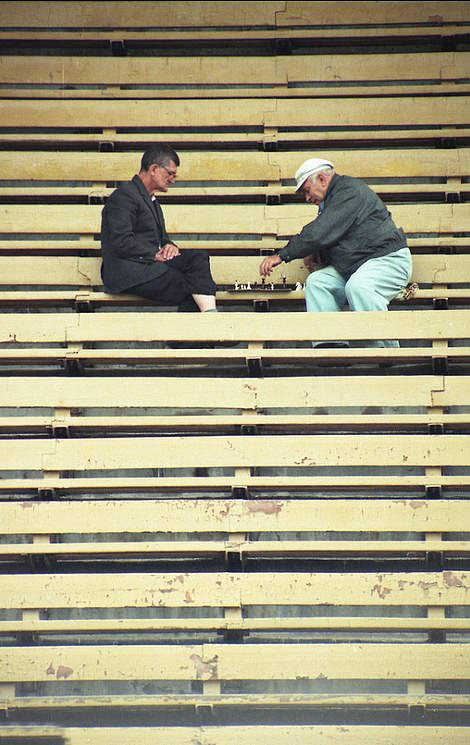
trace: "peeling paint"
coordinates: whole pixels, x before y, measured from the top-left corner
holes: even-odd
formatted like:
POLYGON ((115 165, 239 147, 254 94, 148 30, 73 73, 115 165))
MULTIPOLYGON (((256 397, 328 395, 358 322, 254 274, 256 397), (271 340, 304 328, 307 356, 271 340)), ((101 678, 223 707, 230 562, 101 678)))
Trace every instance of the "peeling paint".
POLYGON ((433 23, 442 24, 444 20, 442 16, 438 15, 433 15, 428 17, 428 21, 431 23, 433 23))
POLYGON ((271 514, 276 514, 280 513, 283 507, 283 502, 265 501, 260 501, 247 501, 246 504, 247 508, 250 513, 256 513, 261 512, 268 515, 271 514))
POLYGON ((373 595, 375 591, 381 599, 384 599, 387 595, 391 593, 392 591, 390 588, 384 587, 381 585, 377 584, 372 588, 371 595, 373 595))
POLYGON ((195 664, 196 679, 201 679, 205 676, 209 676, 208 680, 218 680, 218 671, 217 669, 218 657, 216 654, 211 660, 205 661, 203 660, 200 655, 194 654, 190 656, 191 661, 195 664))
POLYGON ((25 509, 32 508, 33 506, 32 502, 21 502, 20 505, 21 508, 25 509))
POLYGON ((57 670, 56 677, 57 680, 62 679, 60 678, 66 679, 72 675, 74 671, 73 670, 73 669, 67 666, 60 665, 57 670))
POLYGON ((417 585, 426 593, 428 592, 430 588, 439 586, 437 582, 428 582, 420 581, 417 585))
POLYGON ((412 509, 417 509, 425 507, 427 508, 429 506, 427 502, 423 500, 410 500, 409 505, 412 509))
POLYGON ((189 591, 186 591, 184 599, 185 604, 186 603, 193 603, 195 602, 189 591))
POLYGON ((445 571, 443 574, 444 583, 445 583, 447 587, 461 587, 467 589, 467 586, 462 582, 460 578, 456 576, 453 572, 449 571, 445 571))
POLYGON ((55 675, 55 669, 53 666, 52 662, 51 662, 48 667, 46 671, 46 674, 49 675, 55 675))

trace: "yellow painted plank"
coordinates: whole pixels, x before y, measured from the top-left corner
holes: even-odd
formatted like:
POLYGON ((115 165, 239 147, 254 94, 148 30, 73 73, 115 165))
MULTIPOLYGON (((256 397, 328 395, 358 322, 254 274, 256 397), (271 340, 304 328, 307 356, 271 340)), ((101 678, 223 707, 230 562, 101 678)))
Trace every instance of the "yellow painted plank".
MULTIPOLYGON (((57 257, 23 256, 0 256, 0 271, 4 285, 60 285, 87 288, 100 287, 102 282, 100 274, 101 257, 80 257, 66 256, 57 261, 57 257)), ((470 254, 447 255, 443 254, 417 255, 413 256, 413 281, 424 284, 447 284, 461 283, 470 278, 470 254)), ((261 283, 259 272, 260 257, 256 256, 211 256, 211 267, 214 280, 220 285, 228 285, 252 283, 261 283)), ((284 277, 287 284, 304 283, 309 274, 302 261, 294 261, 276 268, 267 284, 271 281, 278 284, 282 283, 284 277)), ((18 297, 32 297, 31 291, 18 290, 18 297)), ((1 297, 14 299, 15 295, 1 292, 1 297)), ((60 291, 54 291, 49 297, 61 297, 60 291)), ((233 292, 232 300, 242 296, 233 292)), ((466 291, 463 287, 460 291, 465 295, 466 291)), ((110 297, 102 293, 103 298, 110 297)), ((255 292, 263 292, 260 288, 255 292)))
MULTIPOLYGON (((26 480, 18 479, 0 479, 0 491, 10 494, 12 492, 34 494, 39 490, 50 490, 57 489, 66 494, 86 493, 95 496, 97 492, 109 495, 116 492, 126 494, 130 492, 132 499, 136 498, 136 492, 146 492, 150 489, 155 489, 160 493, 165 492, 180 493, 184 491, 211 493, 215 491, 225 493, 230 492, 234 486, 240 486, 240 481, 233 476, 215 477, 106 477, 71 478, 50 475, 46 481, 41 477, 26 480)), ((340 490, 349 492, 350 498, 359 499, 366 493, 380 500, 388 499, 389 495, 380 493, 382 488, 392 489, 397 495, 404 491, 406 495, 410 489, 421 491, 428 487, 438 487, 456 489, 467 489, 470 485, 470 476, 466 474, 456 476, 438 475, 432 472, 419 475, 390 476, 392 475, 343 477, 332 475, 326 475, 321 477, 309 476, 266 476, 260 477, 248 475, 243 480, 243 485, 249 489, 284 490, 295 493, 300 490, 320 490, 320 498, 328 498, 331 491, 340 490)))
MULTIPOLYGON (((140 154, 108 152, 103 153, 49 152, 37 152, 32 159, 29 152, 1 151, 0 156, 0 166, 5 179, 13 180, 18 178, 18 174, 29 180, 69 180, 84 181, 103 182, 128 180, 140 169, 140 154)), ((470 171, 470 153, 468 148, 450 149, 408 149, 405 159, 400 151, 369 150, 337 151, 322 149, 321 156, 333 162, 339 172, 366 179, 386 178, 393 182, 393 177, 447 177, 466 176, 470 171)), ((218 153, 215 159, 212 153, 200 152, 185 152, 180 154, 181 162, 178 172, 178 180, 184 181, 238 180, 275 181, 279 179, 292 179, 299 165, 312 154, 309 150, 299 150, 279 153, 256 152, 218 153)), ((375 188, 383 190, 391 188, 388 183, 375 188)), ((423 189, 427 184, 413 185, 414 190, 423 189)), ((171 194, 177 194, 178 181, 171 194)), ((435 185, 443 190, 443 185, 435 185)))
POLYGON ((274 127, 298 126, 310 128, 314 121, 317 128, 341 125, 345 129, 352 126, 375 127, 382 129, 385 123, 399 127, 415 127, 433 125, 438 121, 441 127, 458 125, 466 122, 467 96, 442 95, 437 97, 427 96, 361 99, 360 108, 355 98, 323 99, 320 107, 317 99, 237 99, 133 101, 104 101, 2 100, 2 112, 11 127, 23 127, 27 121, 29 127, 76 127, 78 121, 82 127, 174 127, 177 121, 179 126, 223 127, 252 125, 274 127))
POLYGON ((37 556, 60 557, 91 560, 100 557, 109 557, 113 559, 148 558, 224 558, 227 554, 234 552, 242 558, 315 557, 319 558, 334 557, 365 557, 382 558, 387 556, 400 557, 410 554, 415 554, 424 558, 430 552, 449 555, 467 556, 470 552, 470 543, 465 541, 430 540, 426 541, 397 540, 371 541, 332 541, 310 540, 237 542, 228 539, 209 541, 164 541, 110 542, 104 543, 85 542, 58 544, 52 544, 47 542, 0 544, 2 558, 21 558, 37 556))
POLYGON ((252 645, 183 645, 161 646, 157 645, 81 647, 5 648, 0 661, 0 677, 6 682, 45 682, 55 680, 81 681, 108 680, 283 680, 303 678, 310 680, 325 678, 341 679, 416 680, 434 679, 463 680, 470 677, 470 663, 467 644, 438 645, 394 644, 349 644, 347 656, 342 644, 306 644, 296 645, 256 644, 256 665, 253 664, 254 649, 252 645))
MULTIPOLYGON (((71 584, 70 576, 61 574, 5 576, 0 577, 1 607, 7 609, 61 608, 184 607, 188 608, 211 607, 237 607, 255 605, 289 605, 328 606, 356 605, 367 606, 401 606, 405 605, 428 606, 470 605, 470 574, 447 571, 440 573, 413 572, 409 573, 354 574, 354 582, 349 573, 281 573, 219 574, 215 573, 179 574, 75 574, 71 584)), ((360 627, 363 618, 357 617, 354 622, 360 627)), ((325 616, 331 615, 326 608, 325 616)))
MULTIPOLYGON (((154 314, 146 313, 131 314, 123 312, 108 313, 40 314, 4 314, 0 319, 0 342, 41 342, 128 341, 207 340, 228 339, 242 341, 303 341, 336 339, 340 340, 361 339, 367 340, 384 339, 466 339, 468 335, 469 310, 417 311, 404 311, 399 313, 374 311, 368 312, 322 313, 320 322, 313 314, 305 312, 286 312, 282 314, 282 323, 267 325, 263 314, 245 313, 222 313, 208 319, 207 314, 200 314, 189 329, 181 313, 159 313, 159 325, 153 324, 154 314)), ((307 358, 316 350, 308 349, 307 358)), ((405 353, 409 350, 396 350, 405 353)))
MULTIPOLYGON (((247 205, 180 205, 165 205, 165 217, 169 233, 251 234, 255 236, 266 234, 288 237, 299 232, 305 224, 316 218, 317 210, 308 205, 295 204, 279 206, 247 205)), ((100 232, 102 205, 42 205, 40 210, 25 212, 22 205, 1 205, 0 212, 3 233, 17 233, 20 224, 22 233, 65 234, 81 233, 88 236, 100 232)), ((451 233, 465 230, 469 220, 470 208, 468 203, 434 205, 394 205, 391 211, 395 221, 409 233, 451 233)))
POLYGON ((101 470, 148 468, 243 467, 297 467, 392 466, 396 467, 467 466, 470 448, 470 435, 441 435, 437 437, 417 435, 390 435, 379 437, 372 435, 338 435, 333 438, 327 435, 257 436, 255 451, 252 437, 248 436, 218 436, 180 437, 152 437, 107 439, 47 440, 4 441, 2 470, 101 470))
POLYGON ((441 24, 449 22, 461 22, 470 20, 470 12, 467 6, 459 2, 450 2, 443 4, 439 2, 422 2, 418 4, 411 2, 377 2, 371 5, 355 1, 351 2, 341 1, 322 6, 306 2, 296 2, 291 0, 286 3, 286 8, 276 14, 277 25, 281 26, 321 25, 338 23, 345 24, 401 24, 405 23, 416 24, 441 24))
POLYGON ((7 28, 22 26, 28 28, 94 28, 179 27, 183 27, 274 25, 276 14, 285 8, 285 2, 266 2, 261 5, 251 3, 223 2, 215 0, 215 2, 195 2, 177 3, 160 1, 149 7, 146 3, 122 2, 71 2, 67 9, 59 2, 39 3, 35 2, 13 3, 0 8, 0 24, 7 28))
POLYGON ((31 378, 27 379, 15 378, 5 379, 5 385, 0 394, 0 402, 4 393, 3 406, 40 406, 60 408, 91 407, 185 407, 232 408, 255 409, 256 403, 256 385, 249 379, 238 379, 228 380, 211 378, 200 380, 196 387, 193 380, 185 379, 164 378, 157 386, 154 379, 144 378, 115 378, 107 390, 105 399, 103 399, 103 380, 88 380, 56 378, 31 378))
POLYGON ((137 742, 141 745, 154 745, 160 742, 166 742, 170 736, 173 745, 219 745, 238 745, 243 742, 252 745, 265 745, 268 741, 272 745, 322 745, 326 742, 330 745, 375 745, 379 742, 383 745, 448 745, 449 741, 457 745, 468 745, 468 727, 449 727, 435 726, 431 727, 407 726, 334 726, 330 725, 304 726, 257 726, 232 726, 214 727, 210 726, 194 728, 172 727, 170 731, 163 727, 93 728, 66 728, 66 733, 70 740, 70 745, 126 745, 130 742, 137 742))
POLYGON ((258 499, 254 500, 174 499, 124 501, 108 499, 83 502, 39 502, 29 501, 0 503, 0 518, 3 534, 24 533, 26 524, 38 534, 84 533, 121 533, 124 527, 130 533, 146 532, 151 529, 169 533, 187 531, 192 533, 217 532, 284 532, 315 529, 321 531, 403 531, 404 527, 411 532, 457 532, 470 520, 470 502, 467 500, 389 499, 385 500, 332 500, 258 499))
POLYGON ((445 390, 443 377, 435 375, 419 376, 395 376, 386 378, 375 376, 345 378, 344 376, 319 378, 293 377, 267 379, 237 378, 233 379, 201 378, 196 389, 193 380, 165 378, 160 386, 147 377, 114 378, 103 401, 102 381, 98 379, 52 377, 4 377, 0 393, 0 406, 73 408, 82 407, 177 407, 242 408, 246 409, 287 407, 350 406, 352 400, 355 406, 436 406, 458 404, 465 400, 465 392, 469 390, 470 380, 468 376, 446 378, 445 390), (443 396, 445 403, 440 403, 443 396))
MULTIPOLYGON (((324 95, 324 84, 333 83, 338 94, 353 96, 350 84, 353 80, 359 83, 388 81, 395 82, 418 81, 423 93, 422 82, 428 80, 440 87, 445 80, 465 79, 468 68, 470 54, 466 52, 425 52, 418 54, 364 54, 331 55, 316 58, 314 66, 310 55, 251 57, 249 66, 243 58, 218 56, 216 65, 211 57, 184 57, 126 58, 48 56, 42 57, 16 56, 11 55, 0 57, 0 78, 4 84, 23 84, 17 95, 25 95, 24 85, 26 81, 32 85, 76 86, 87 85, 117 86, 133 84, 132 92, 120 91, 129 98, 138 94, 137 86, 153 86, 158 82, 159 89, 147 92, 148 96, 164 96, 164 87, 175 88, 178 95, 199 96, 202 90, 184 91, 187 86, 254 86, 261 84, 269 87, 264 95, 273 96, 272 86, 306 82, 312 91, 321 83, 320 93, 324 95), (343 82, 348 82, 348 89, 340 88, 343 82)), ((226 91, 205 89, 204 93, 215 97, 240 94, 240 90, 226 91)), ((87 96, 99 97, 100 91, 87 90, 87 96)), ((298 92, 292 87, 288 94, 293 97, 298 92)), ((369 92, 378 93, 376 88, 368 88, 369 92)), ((245 87, 241 95, 249 95, 245 87)), ((70 95, 75 96, 78 91, 72 90, 70 95)), ((64 95, 67 91, 61 90, 57 94, 64 95)), ((37 94, 40 90, 32 88, 37 94)))

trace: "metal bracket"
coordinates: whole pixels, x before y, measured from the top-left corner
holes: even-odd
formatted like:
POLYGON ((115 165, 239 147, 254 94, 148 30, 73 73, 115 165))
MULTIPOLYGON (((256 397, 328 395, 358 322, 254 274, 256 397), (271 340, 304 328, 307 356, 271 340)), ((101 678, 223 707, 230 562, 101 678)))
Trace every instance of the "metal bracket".
POLYGON ((432 368, 433 374, 438 375, 444 375, 448 374, 448 360, 444 356, 440 358, 434 358, 432 361, 432 368))
POLYGON ((408 711, 408 716, 410 723, 420 723, 425 720, 426 708, 424 705, 410 705, 408 711))
POLYGON ((266 300, 262 300, 254 299, 253 302, 254 311, 257 312, 269 312, 270 310, 270 301, 265 299, 266 300))
POLYGON ((59 496, 56 489, 52 487, 38 487, 37 492, 37 499, 41 501, 52 501, 57 500, 59 496))
POLYGON ((81 376, 83 373, 83 367, 80 360, 72 359, 64 359, 64 369, 67 375, 74 376, 81 376))
POLYGON ((443 553, 439 551, 430 551, 426 553, 426 565, 428 571, 443 571, 443 553))
POLYGON ((440 435, 444 434, 444 426, 441 422, 436 424, 432 424, 428 425, 428 430, 429 434, 434 435, 440 435))
POLYGON ((261 358, 248 358, 246 361, 248 372, 250 377, 263 377, 263 367, 261 358))
POLYGON ((446 643, 446 632, 441 629, 434 629, 429 632, 429 643, 437 644, 441 644, 446 643))
POLYGON ((115 148, 114 143, 115 142, 109 141, 100 141, 99 144, 99 152, 113 152, 115 148))
POLYGON ((124 40, 110 40, 110 44, 112 55, 115 56, 122 57, 127 56, 126 44, 124 40))
POLYGON ((249 494, 248 487, 246 486, 232 486, 232 495, 231 493, 232 498, 237 499, 247 499, 249 498, 249 494))
POLYGON ((240 434, 243 435, 256 435, 258 434, 258 430, 257 425, 240 425, 240 434))

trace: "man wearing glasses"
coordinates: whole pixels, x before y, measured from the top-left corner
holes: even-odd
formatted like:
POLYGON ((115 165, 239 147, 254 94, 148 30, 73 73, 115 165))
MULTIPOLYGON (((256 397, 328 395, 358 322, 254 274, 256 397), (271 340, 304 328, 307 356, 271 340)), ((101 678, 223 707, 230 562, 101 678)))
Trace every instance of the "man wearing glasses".
POLYGON ((113 293, 130 293, 164 305, 177 305, 180 311, 216 311, 216 286, 211 276, 208 253, 203 250, 181 251, 171 240, 166 231, 162 210, 155 196, 154 191, 166 192, 177 176, 177 168, 180 162, 177 154, 168 144, 158 144, 142 156, 140 171, 130 182, 120 185, 110 196, 102 212, 101 240, 102 250, 102 263, 101 274, 106 291, 113 293))

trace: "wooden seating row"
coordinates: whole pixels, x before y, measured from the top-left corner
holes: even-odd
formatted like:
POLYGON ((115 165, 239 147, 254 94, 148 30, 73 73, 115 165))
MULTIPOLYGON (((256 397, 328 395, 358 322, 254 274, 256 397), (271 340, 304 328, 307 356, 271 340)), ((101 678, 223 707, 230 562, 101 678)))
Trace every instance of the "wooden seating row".
POLYGON ((156 386, 153 377, 114 378, 103 402, 103 381, 98 379, 47 377, 42 378, 26 377, 3 378, 0 394, 0 407, 12 412, 0 418, 0 432, 21 434, 39 432, 60 437, 91 432, 229 432, 292 433, 332 431, 458 432, 470 427, 469 413, 452 413, 467 405, 469 376, 372 376, 365 377, 291 377, 262 379, 226 378, 200 378, 196 388, 191 378, 165 379, 164 385, 156 386), (414 413, 406 412, 408 406, 414 413))
MULTIPOLYGON (((366 179, 377 192, 398 198, 425 201, 433 198, 463 200, 470 187, 466 180, 470 172, 470 148, 460 147, 453 149, 433 149, 429 148, 381 151, 354 150, 344 151, 325 151, 320 154, 335 163, 339 172, 366 179)), ((85 197, 90 200, 106 197, 112 190, 109 184, 129 180, 140 168, 140 156, 134 153, 105 152, 101 153, 49 152, 26 153, 19 151, 0 151, 0 165, 3 179, 11 185, 0 187, 0 197, 35 197, 38 204, 41 197, 85 197)), ((202 200, 211 197, 241 198, 294 196, 293 176, 299 164, 312 155, 307 149, 285 152, 251 152, 247 151, 212 153, 194 151, 182 153, 178 181, 167 195, 163 194, 158 196, 164 204, 166 198, 197 197, 202 200)))
MULTIPOLYGON (((279 205, 225 205, 223 209, 216 205, 180 205, 166 205, 165 214, 169 233, 176 239, 178 235, 197 234, 255 236, 267 235, 271 237, 289 236, 298 232, 305 224, 313 219, 316 214, 310 205, 295 204, 279 205)), ((102 205, 43 205, 38 209, 25 211, 24 205, 2 205, 0 213, 3 235, 48 235, 57 234, 58 238, 68 235, 79 234, 89 237, 99 233, 102 205)), ((453 234, 467 231, 470 204, 444 204, 396 205, 393 209, 393 218, 410 235, 422 234, 445 233, 453 234)))
POLYGON ((240 313, 222 313, 210 318, 201 313, 189 327, 185 313, 159 313, 157 322, 153 313, 13 313, 5 313, 0 319, 0 358, 3 365, 65 364, 71 369, 78 365, 114 364, 149 365, 228 362, 237 365, 247 365, 252 375, 262 375, 262 363, 313 364, 323 361, 387 362, 420 361, 433 365, 437 373, 444 372, 448 363, 468 362, 468 310, 422 311, 403 311, 399 313, 323 313, 319 320, 306 313, 283 313, 282 324, 266 323, 266 314, 240 313), (354 346, 348 349, 311 348, 312 337, 317 341, 339 340, 352 342, 354 346), (396 339, 407 343, 401 348, 378 348, 369 345, 378 339, 396 339), (169 349, 160 347, 170 341, 188 342, 188 349, 169 349), (233 348, 208 348, 222 339, 239 345, 233 348))
MULTIPOLYGON (((68 565, 61 563, 73 557, 84 562, 83 571, 90 571, 89 560, 101 557, 207 557, 237 555, 241 557, 297 557, 369 556, 371 561, 386 557, 443 553, 447 556, 468 554, 469 543, 464 532, 470 507, 466 498, 403 497, 376 498, 374 493, 366 499, 363 492, 360 498, 316 498, 302 499, 290 498, 222 499, 211 498, 159 499, 102 499, 46 501, 5 501, 1 502, 2 530, 1 554, 3 561, 24 557, 50 557, 59 571, 68 565), (24 535, 27 541, 14 541, 17 535, 24 535)), ((414 620, 411 624, 432 626, 432 621, 414 620)), ((376 594, 385 601, 389 593, 380 591, 376 594)), ((336 618, 330 624, 343 624, 342 619, 336 618)), ((447 577, 449 588, 452 584, 451 573, 447 577)), ((425 596, 431 590, 422 585, 425 596)), ((291 623, 287 618, 278 623, 291 623)))
MULTIPOLYGON (((205 644, 73 645, 38 647, 7 647, 0 661, 1 678, 9 684, 20 682, 49 684, 49 688, 86 690, 86 684, 95 681, 133 681, 136 686, 152 680, 152 688, 159 690, 164 680, 167 688, 199 683, 208 694, 169 694, 162 696, 148 694, 135 701, 131 695, 127 702, 140 707, 159 707, 207 705, 223 710, 238 706, 281 706, 287 702, 310 708, 323 707, 334 702, 335 706, 406 707, 418 701, 436 708, 455 707, 467 708, 470 702, 465 694, 438 694, 427 696, 423 688, 427 680, 457 682, 469 678, 467 644, 458 643, 433 645, 407 643, 395 644, 377 643, 347 644, 347 655, 344 644, 305 643, 299 644, 205 644), (330 682, 349 681, 348 693, 341 695, 320 694, 326 678, 330 682), (377 692, 381 682, 388 682, 388 687, 397 690, 391 694, 377 692), (254 680, 259 684, 259 694, 244 693, 254 680), (317 692, 292 695, 298 688, 300 678, 304 688, 317 692), (269 694, 266 689, 274 682, 283 693, 269 694), (230 687, 241 689, 239 694, 230 694, 230 687), (412 690, 422 686, 423 692, 418 695, 412 690), (363 688, 367 691, 361 695, 356 691, 363 688), (407 690, 407 680, 410 686, 410 696, 407 690), (170 687, 167 681, 175 681, 170 687)), ((81 697, 66 695, 57 701, 58 707, 82 708, 91 704, 94 698, 85 694, 81 697)), ((25 696, 12 703, 16 709, 34 710, 34 697, 25 696)), ((122 706, 122 696, 106 696, 108 708, 122 706)), ((102 706, 102 700, 98 697, 94 706, 102 706)), ((52 696, 47 706, 56 704, 52 696)))
MULTIPOLYGON (((128 293, 113 295, 104 292, 100 273, 101 259, 97 257, 76 257, 2 256, 0 260, 0 306, 7 307, 62 306, 66 305, 80 309, 104 307, 156 305, 128 293)), ((211 260, 212 274, 218 286, 217 300, 225 304, 235 304, 262 301, 269 303, 296 303, 304 309, 304 285, 309 273, 302 260, 279 265, 264 284, 259 273, 260 258, 256 256, 226 256, 214 255, 211 260)), ((470 254, 446 255, 442 254, 418 255, 413 256, 412 283, 417 284, 408 299, 414 307, 420 307, 424 303, 434 303, 442 307, 445 302, 466 304, 470 298, 470 254)), ((405 296, 401 295, 396 299, 403 302, 405 296)), ((408 308, 410 303, 404 305, 399 307, 408 308)))
POLYGON ((0 93, 3 98, 76 98, 175 99, 253 97, 301 97, 402 95, 442 93, 460 94, 470 92, 466 82, 469 60, 469 52, 434 52, 398 54, 348 54, 319 56, 313 61, 311 55, 251 57, 247 66, 245 57, 218 57, 215 65, 213 57, 74 57, 9 55, 1 58, 2 75, 0 93))
POLYGON ((439 489, 441 485, 467 488, 469 483, 468 464, 469 434, 404 435, 335 435, 305 435, 258 435, 221 435, 189 437, 177 436, 152 436, 108 438, 42 439, 4 440, 2 468, 5 477, 0 486, 1 493, 66 490, 91 492, 96 489, 153 489, 178 492, 214 488, 218 491, 245 491, 251 487, 260 490, 280 489, 303 490, 316 486, 323 489, 332 490, 344 485, 346 489, 379 487, 405 490, 431 484, 439 489), (344 477, 344 471, 349 468, 355 476, 344 477))
POLYGON ((181 8, 165 1, 156 3, 153 11, 144 4, 97 2, 71 2, 68 13, 56 2, 50 5, 27 2, 1 9, 2 39, 106 39, 123 39, 173 41, 216 39, 224 40, 237 39, 315 38, 386 37, 449 35, 468 33, 470 21, 465 4, 450 1, 444 5, 436 2, 423 2, 416 6, 394 6, 381 1, 368 9, 358 2, 335 2, 335 14, 327 7, 318 9, 307 2, 267 2, 258 7, 237 2, 205 4, 191 1, 181 8))
POLYGON ((346 143, 390 142, 395 148, 398 143, 418 142, 438 144, 468 142, 469 129, 467 125, 468 95, 360 97, 342 96, 321 98, 321 107, 318 98, 231 98, 180 100, 133 100, 131 106, 127 100, 56 100, 6 99, 2 101, 2 111, 9 128, 0 133, 0 143, 15 144, 18 149, 35 149, 41 142, 54 148, 71 144, 78 150, 107 143, 111 150, 114 144, 132 144, 141 147, 156 140, 170 142, 174 145, 209 143, 218 149, 225 143, 244 145, 302 143, 327 146, 336 143, 343 150, 346 143))

